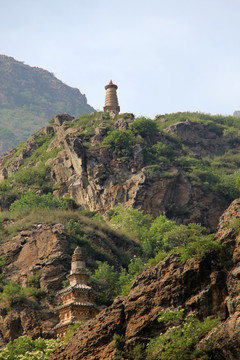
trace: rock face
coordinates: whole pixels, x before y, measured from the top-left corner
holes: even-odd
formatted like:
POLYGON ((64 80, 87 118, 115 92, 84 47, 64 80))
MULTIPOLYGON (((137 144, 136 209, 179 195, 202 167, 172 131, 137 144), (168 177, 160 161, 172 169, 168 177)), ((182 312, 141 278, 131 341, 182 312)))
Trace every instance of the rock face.
POLYGON ((0 256, 5 255, 7 260, 7 266, 5 270, 5 279, 17 282, 22 286, 26 286, 29 275, 35 274, 36 272, 40 271, 41 275, 40 280, 40 286, 49 290, 55 290, 61 288, 61 283, 65 276, 70 264, 69 243, 66 233, 65 228, 62 224, 57 224, 52 226, 44 224, 37 224, 31 229, 22 231, 16 236, 9 241, 0 246, 0 256))
MULTIPOLYGON (((18 234, 7 241, 0 243, 0 257, 6 256, 6 264, 4 267, 4 280, 7 281, 11 280, 25 288, 32 277, 37 275, 40 289, 43 293, 33 301, 29 298, 16 304, 8 311, 2 308, 0 311, 0 341, 8 342, 22 335, 28 335, 35 338, 40 336, 45 338, 54 337, 54 327, 59 321, 57 315, 53 310, 56 305, 55 293, 62 288, 62 283, 66 278, 70 271, 71 265, 71 258, 73 250, 76 246, 63 224, 59 223, 54 225, 41 223, 37 223, 26 230, 19 231, 18 234)), ((114 233, 112 230, 108 232, 105 227, 97 232, 96 228, 92 229, 90 225, 90 220, 87 218, 86 226, 88 230, 88 240, 91 245, 87 245, 88 249, 86 259, 87 265, 93 261, 91 252, 89 246, 93 246, 101 254, 101 249, 120 267, 121 263, 118 257, 125 255, 125 257, 131 256, 134 247, 139 246, 135 243, 114 233)), ((85 251, 84 245, 81 245, 85 251)), ((84 229, 83 223, 81 228, 84 229)))
MULTIPOLYGON (((10 241, 0 245, 0 256, 6 255, 5 280, 11 280, 25 287, 30 276, 40 274, 39 285, 49 294, 61 288, 61 284, 66 275, 69 270, 70 263, 69 242, 64 230, 64 226, 60 224, 53 226, 39 224, 27 231, 22 231, 10 241)), ((42 336, 43 337, 50 337, 54 335, 53 327, 57 322, 57 316, 54 314, 52 301, 49 301, 49 296, 39 299, 39 306, 35 307, 32 303, 26 302, 17 306, 7 314, 2 311, 0 317, 0 330, 3 338, 7 342, 16 338, 19 336, 28 334, 34 337, 42 336)))
POLYGON ((162 330, 157 320, 159 312, 170 308, 183 308, 187 311, 193 311, 201 318, 208 316, 218 316, 222 322, 221 326, 214 334, 217 358, 236 360, 240 359, 240 350, 239 346, 240 336, 239 324, 240 306, 239 288, 240 284, 240 253, 239 249, 240 237, 236 231, 236 220, 240 215, 240 200, 235 200, 221 218, 216 240, 225 244, 223 250, 218 253, 209 252, 202 260, 190 259, 181 267, 178 261, 178 255, 172 254, 156 266, 148 268, 136 278, 132 285, 129 295, 125 297, 118 297, 110 307, 104 310, 95 318, 78 329, 67 345, 58 348, 51 356, 51 360, 61 360, 65 359, 78 360, 98 360, 111 359, 114 354, 113 335, 116 333, 125 335, 126 344, 133 342, 147 343, 148 339, 158 336, 162 330))
POLYGON ((194 153, 200 156, 205 156, 211 154, 217 154, 219 151, 219 149, 224 149, 228 148, 229 144, 229 137, 223 137, 223 129, 219 128, 215 125, 211 124, 193 123, 189 120, 182 122, 178 122, 168 127, 168 133, 173 133, 180 137, 184 143, 189 145, 194 153))
MULTIPOLYGON (((228 205, 227 201, 219 194, 196 185, 192 186, 188 178, 180 167, 162 163, 156 168, 145 165, 143 149, 140 144, 135 145, 132 156, 128 158, 118 158, 111 150, 100 145, 107 132, 106 126, 99 126, 95 128, 94 134, 88 141, 93 145, 89 148, 84 145, 84 135, 80 133, 78 129, 70 126, 73 118, 68 115, 59 115, 55 117, 54 123, 42 130, 46 134, 53 132, 55 137, 48 147, 47 152, 60 147, 62 149, 55 158, 49 159, 46 164, 52 167, 51 175, 56 189, 54 193, 57 196, 71 197, 85 209, 102 213, 112 209, 120 203, 127 207, 132 206, 155 216, 163 214, 177 218, 179 222, 197 222, 215 232, 219 217, 228 205)), ((13 175, 24 162, 26 158, 32 155, 39 146, 35 140, 39 133, 35 133, 27 142, 18 155, 13 149, 0 158, 0 178, 5 179, 13 175)), ((210 154, 213 148, 219 146, 219 139, 212 139, 211 131, 198 129, 201 124, 192 127, 187 123, 178 123, 171 127, 171 131, 181 135, 187 142, 192 141, 192 147, 196 145, 196 132, 205 131, 209 148, 210 154)), ((132 114, 128 114, 130 118, 118 119, 115 124, 116 128, 127 129, 128 125, 133 119, 132 114)), ((4 209, 5 205, 3 198, 0 205, 4 209)), ((206 151, 207 145, 200 148, 206 151)), ((199 157, 201 152, 196 147, 199 157)), ((157 139, 161 141, 160 133, 157 139)))

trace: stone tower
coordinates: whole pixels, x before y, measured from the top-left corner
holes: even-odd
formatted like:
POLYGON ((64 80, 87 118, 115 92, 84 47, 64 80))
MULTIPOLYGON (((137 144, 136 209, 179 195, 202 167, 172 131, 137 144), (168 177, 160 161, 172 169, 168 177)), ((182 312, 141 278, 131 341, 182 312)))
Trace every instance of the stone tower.
POLYGON ((95 296, 91 288, 87 284, 88 275, 87 275, 85 262, 81 251, 79 247, 76 247, 72 257, 71 268, 70 274, 67 277, 70 283, 69 286, 61 290, 57 294, 61 305, 55 309, 58 313, 60 321, 55 328, 58 340, 62 340, 66 333, 68 327, 72 325, 77 322, 86 321, 94 317, 98 313, 98 309, 96 307, 94 303, 95 296))
POLYGON ((105 86, 106 92, 105 102, 104 111, 107 112, 112 112, 116 115, 120 112, 120 108, 118 104, 118 100, 116 91, 118 87, 118 86, 112 83, 112 80, 110 80, 109 84, 105 86))

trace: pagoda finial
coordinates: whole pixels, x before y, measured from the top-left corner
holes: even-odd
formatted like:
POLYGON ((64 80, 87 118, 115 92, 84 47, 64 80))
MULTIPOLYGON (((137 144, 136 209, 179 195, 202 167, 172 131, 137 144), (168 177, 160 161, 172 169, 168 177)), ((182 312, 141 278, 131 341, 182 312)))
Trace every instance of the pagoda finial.
POLYGON ((74 251, 73 255, 72 256, 72 262, 75 261, 82 261, 83 259, 82 251, 81 250, 79 246, 77 246, 74 251))

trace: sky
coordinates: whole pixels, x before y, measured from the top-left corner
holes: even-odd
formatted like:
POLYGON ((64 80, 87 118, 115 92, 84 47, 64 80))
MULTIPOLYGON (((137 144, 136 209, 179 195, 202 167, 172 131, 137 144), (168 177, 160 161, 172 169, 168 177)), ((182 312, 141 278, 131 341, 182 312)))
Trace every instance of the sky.
POLYGON ((10 56, 31 66, 36 66, 54 73, 56 77, 68 85, 77 88, 87 96, 88 103, 99 111, 103 109, 105 98, 105 86, 111 80, 118 85, 118 96, 121 112, 128 112, 153 118, 160 114, 188 111, 195 111, 214 114, 232 115, 235 110, 240 110, 240 0, 0 0, 0 54, 10 56))

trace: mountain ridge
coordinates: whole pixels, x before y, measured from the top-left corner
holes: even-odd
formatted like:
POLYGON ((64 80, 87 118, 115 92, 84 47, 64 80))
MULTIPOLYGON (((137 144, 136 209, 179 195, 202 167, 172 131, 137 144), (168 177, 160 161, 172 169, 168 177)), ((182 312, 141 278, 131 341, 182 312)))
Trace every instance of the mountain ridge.
POLYGON ((32 67, 5 55, 0 55, 0 76, 1 80, 0 85, 0 153, 7 151, 18 143, 27 139, 31 134, 44 125, 57 113, 62 112, 68 112, 75 116, 95 111, 87 102, 86 96, 82 94, 77 88, 70 87, 56 78, 54 74, 38 67, 32 67))

